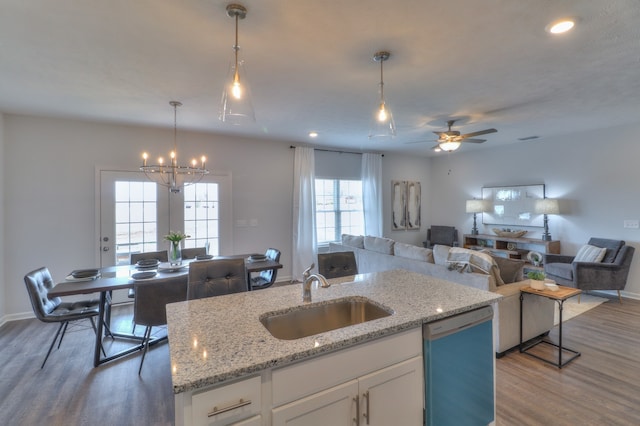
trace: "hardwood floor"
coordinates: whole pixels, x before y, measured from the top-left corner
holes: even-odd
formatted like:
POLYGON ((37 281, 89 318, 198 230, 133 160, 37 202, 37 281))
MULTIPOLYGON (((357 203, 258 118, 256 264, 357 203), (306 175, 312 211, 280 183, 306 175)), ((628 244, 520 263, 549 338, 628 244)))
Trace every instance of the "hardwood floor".
MULTIPOLYGON (((92 367, 92 333, 90 329, 75 330, 67 335, 60 349, 54 349, 44 369, 39 369, 56 325, 39 323, 36 319, 12 322, 0 327, 0 423, 11 425, 172 425, 174 416, 174 406, 169 367, 168 345, 162 344, 150 350, 145 361, 141 377, 137 374, 140 358, 137 354, 97 368, 92 367)), ((565 323, 564 340, 567 346, 582 352, 582 356, 561 370, 523 354, 512 352, 497 361, 497 425, 640 425, 640 301, 625 300, 623 305, 610 301, 565 323)), ((129 330, 131 306, 118 308, 118 327, 129 330)), ((555 338, 558 330, 553 330, 550 335, 555 338)))

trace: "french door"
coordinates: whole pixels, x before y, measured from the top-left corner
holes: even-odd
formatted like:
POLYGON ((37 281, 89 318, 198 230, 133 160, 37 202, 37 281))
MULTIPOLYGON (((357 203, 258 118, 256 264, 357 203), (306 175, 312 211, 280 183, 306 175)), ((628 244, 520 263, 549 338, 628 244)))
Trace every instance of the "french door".
POLYGON ((197 247, 208 246, 210 254, 219 255, 223 248, 228 252, 233 252, 232 243, 231 226, 221 226, 231 222, 231 210, 230 177, 226 175, 209 175, 199 183, 185 187, 180 193, 172 194, 166 187, 150 182, 142 172, 100 170, 99 208, 100 262, 102 267, 129 263, 130 253, 162 250, 167 247, 163 237, 170 231, 181 231, 191 236, 185 243, 185 247, 197 247))

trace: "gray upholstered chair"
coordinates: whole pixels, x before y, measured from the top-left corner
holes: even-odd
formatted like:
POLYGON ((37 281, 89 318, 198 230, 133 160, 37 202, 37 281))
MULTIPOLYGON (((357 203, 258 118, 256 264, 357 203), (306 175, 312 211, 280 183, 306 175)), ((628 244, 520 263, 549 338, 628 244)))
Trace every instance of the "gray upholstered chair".
POLYGON ((349 251, 342 252, 320 253, 318 255, 318 272, 326 278, 328 279, 358 274, 358 270, 354 252, 349 251))
POLYGON ((185 259, 193 259, 197 257, 195 256, 199 256, 206 255, 206 248, 204 247, 198 247, 194 248, 186 248, 182 249, 182 258, 185 259))
POLYGON ((165 325, 167 324, 166 311, 166 305, 170 303, 185 301, 187 297, 187 281, 182 277, 174 277, 162 280, 155 280, 151 282, 134 282, 135 293, 134 308, 134 323, 141 325, 146 326, 143 338, 144 347, 139 368, 139 375, 140 375, 145 356, 148 350, 151 335, 152 327, 165 325))
MULTIPOLYGON (((277 269, 268 269, 270 270, 261 271, 256 277, 252 277, 250 284, 253 290, 263 289, 271 286, 275 283, 277 275, 277 269)), ((277 262, 279 262, 281 251, 273 248, 269 248, 265 253, 267 259, 277 262)))
POLYGON ((55 343, 59 335, 58 349, 63 339, 69 323, 85 319, 89 320, 94 331, 97 332, 94 319, 99 313, 99 299, 70 302, 63 302, 59 297, 51 298, 48 297, 48 291, 54 286, 50 271, 45 266, 25 274, 24 279, 29 296, 36 318, 45 323, 58 323, 60 324, 41 366, 43 368, 50 354, 55 343))
POLYGON ((189 266, 188 291, 188 299, 197 299, 228 294, 248 291, 247 274, 243 258, 236 259, 223 258, 204 261, 200 261, 192 262, 189 266))
POLYGON ((427 248, 433 248, 434 245, 443 245, 452 247, 454 246, 458 246, 458 233, 455 227, 451 226, 431 226, 427 231, 427 240, 423 242, 423 246, 427 248))
POLYGON ((599 238, 590 238, 588 245, 607 249, 602 262, 574 262, 574 256, 551 254, 546 254, 544 261, 544 270, 547 278, 555 280, 558 284, 584 290, 616 290, 620 303, 622 302, 620 293, 625 287, 635 248, 625 244, 625 241, 599 238))

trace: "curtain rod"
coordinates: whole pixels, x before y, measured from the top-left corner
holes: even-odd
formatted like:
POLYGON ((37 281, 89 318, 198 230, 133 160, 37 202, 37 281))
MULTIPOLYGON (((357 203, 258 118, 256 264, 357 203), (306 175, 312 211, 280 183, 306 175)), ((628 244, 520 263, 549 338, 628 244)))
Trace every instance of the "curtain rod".
MULTIPOLYGON (((358 152, 347 151, 337 150, 333 150, 321 148, 312 148, 317 151, 328 152, 333 152, 343 154, 341 153, 352 154, 357 154, 361 155, 364 153, 358 152)), ((296 147, 292 145, 291 144, 290 149, 295 149, 296 147)), ((384 157, 384 154, 381 154, 382 157, 384 157)))

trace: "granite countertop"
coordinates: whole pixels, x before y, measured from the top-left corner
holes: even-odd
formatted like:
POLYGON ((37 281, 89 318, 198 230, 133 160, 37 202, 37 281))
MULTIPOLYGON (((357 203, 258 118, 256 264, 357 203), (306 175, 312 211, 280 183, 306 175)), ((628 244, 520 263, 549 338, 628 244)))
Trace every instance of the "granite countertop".
POLYGON ((312 287, 313 304, 351 296, 362 296, 393 310, 394 315, 364 323, 294 340, 281 340, 273 337, 258 319, 265 313, 290 309, 302 305, 302 284, 295 284, 256 291, 182 302, 167 305, 168 332, 174 393, 185 392, 255 373, 268 368, 283 366, 298 360, 348 347, 363 342, 420 326, 425 323, 474 309, 498 301, 500 295, 449 282, 429 276, 402 270, 394 270, 331 280, 332 286, 327 288, 312 287))

